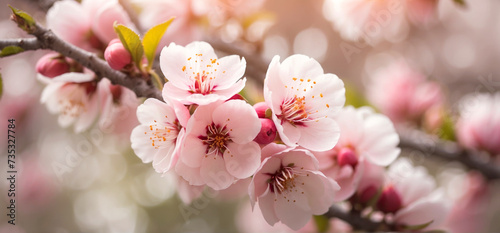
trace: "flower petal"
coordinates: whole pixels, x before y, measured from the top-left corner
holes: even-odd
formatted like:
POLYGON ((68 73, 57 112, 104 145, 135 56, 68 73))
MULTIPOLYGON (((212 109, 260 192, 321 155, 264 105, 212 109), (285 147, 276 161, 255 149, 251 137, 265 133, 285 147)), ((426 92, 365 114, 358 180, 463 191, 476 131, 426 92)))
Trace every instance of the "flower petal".
POLYGON ((234 183, 235 179, 226 169, 225 162, 223 158, 217 155, 211 155, 213 156, 203 157, 202 162, 200 169, 200 173, 204 181, 207 185, 215 190, 220 190, 228 188, 232 184, 234 183))
POLYGON ((239 179, 247 178, 254 174, 260 165, 260 154, 261 150, 259 145, 254 141, 244 144, 230 143, 227 149, 224 154, 225 165, 228 172, 233 176, 239 179))
POLYGON ((260 121, 258 118, 257 114, 251 105, 242 100, 231 100, 222 104, 215 109, 212 115, 213 121, 216 125, 224 126, 225 125, 229 131, 229 135, 232 141, 239 144, 244 144, 252 141, 257 135, 260 131, 261 125, 260 121))

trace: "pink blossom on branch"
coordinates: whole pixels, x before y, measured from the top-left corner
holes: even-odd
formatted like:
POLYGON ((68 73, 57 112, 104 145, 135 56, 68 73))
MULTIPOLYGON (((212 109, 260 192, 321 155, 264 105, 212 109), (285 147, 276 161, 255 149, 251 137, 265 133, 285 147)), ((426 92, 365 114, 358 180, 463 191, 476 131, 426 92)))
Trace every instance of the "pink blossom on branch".
POLYGON ((193 42, 184 47, 173 43, 163 49, 160 56, 160 66, 163 73, 169 81, 165 85, 163 92, 164 99, 167 96, 173 99, 180 101, 185 104, 193 104, 204 105, 212 103, 219 100, 227 100, 242 90, 246 82, 246 78, 241 79, 245 71, 246 63, 244 58, 240 59, 238 55, 227 56, 219 59, 210 44, 203 42, 193 42))
POLYGON ((340 134, 338 126, 334 119, 345 103, 345 90, 343 82, 334 74, 325 74, 320 64, 315 60, 303 55, 294 55, 287 58, 280 64, 278 55, 274 57, 269 66, 264 83, 264 95, 266 103, 272 111, 272 118, 275 124, 281 140, 288 146, 294 146, 298 145, 314 151, 325 151, 333 148, 337 142, 340 134))
POLYGON ((500 92, 493 94, 481 94, 469 95, 463 98, 460 102, 460 117, 456 124, 456 129, 458 140, 465 148, 484 150, 494 155, 500 155, 500 109, 497 107, 500 106, 500 92))
POLYGON ((94 73, 79 73, 71 72, 53 78, 47 81, 45 77, 40 77, 40 79, 45 80, 48 84, 43 91, 41 97, 41 103, 45 103, 50 113, 59 115, 58 120, 59 125, 63 127, 74 125, 74 129, 76 133, 83 132, 91 126, 97 118, 99 111, 99 93, 97 84, 94 80, 94 73))
POLYGON ((64 40, 72 44, 89 51, 102 51, 109 42, 117 36, 113 29, 113 25, 115 21, 119 23, 133 28, 133 25, 127 13, 121 6, 117 0, 84 0, 80 3, 73 1, 59 1, 55 3, 47 13, 47 27, 53 31, 58 36, 64 40))
POLYGON ((424 75, 413 69, 403 60, 400 60, 380 69, 370 77, 370 81, 367 87, 367 95, 369 99, 382 113, 386 115, 397 125, 406 122, 412 122, 418 125, 422 123, 422 120, 426 112, 434 107, 442 106, 443 102, 443 93, 438 83, 432 81, 428 81, 424 75))
POLYGON ((320 162, 320 170, 327 176, 337 181, 341 187, 341 189, 336 196, 336 201, 342 201, 348 199, 356 190, 366 166, 386 166, 393 162, 399 155, 400 149, 398 148, 399 138, 392 123, 386 116, 374 112, 371 108, 365 107, 356 109, 351 106, 346 106, 335 119, 339 125, 341 133, 339 141, 333 149, 328 151, 314 153, 320 162))
POLYGON ((192 185, 201 185, 205 184, 215 190, 225 189, 238 180, 250 177, 260 165, 261 157, 259 145, 253 140, 260 131, 261 124, 252 106, 241 100, 230 100, 226 102, 219 101, 208 105, 199 106, 189 120, 186 130, 186 137, 181 149, 180 162, 176 168, 176 172, 192 185))
POLYGON ((152 162, 155 170, 159 173, 164 173, 176 165, 183 141, 185 129, 183 127, 186 125, 189 118, 189 112, 186 107, 179 103, 176 103, 167 99, 167 103, 154 99, 150 98, 137 108, 137 115, 140 125, 134 128, 130 136, 131 146, 138 157, 145 163, 152 162))
POLYGON ((255 174, 249 187, 250 200, 254 206, 257 201, 266 221, 271 225, 280 222, 295 230, 302 228, 311 219, 312 215, 320 215, 326 213, 329 207, 333 204, 335 195, 340 188, 335 181, 327 177, 318 170, 318 162, 309 151, 301 149, 296 149, 285 146, 272 143, 263 148, 262 155, 264 159, 260 167, 255 174))

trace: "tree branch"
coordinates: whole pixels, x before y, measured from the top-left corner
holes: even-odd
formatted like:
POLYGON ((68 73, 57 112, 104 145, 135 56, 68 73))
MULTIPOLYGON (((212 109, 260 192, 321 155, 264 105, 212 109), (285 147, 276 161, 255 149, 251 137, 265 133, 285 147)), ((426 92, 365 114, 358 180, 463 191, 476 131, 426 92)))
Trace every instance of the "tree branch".
POLYGON ((483 174, 488 180, 500 179, 500 167, 486 161, 480 160, 479 151, 466 150, 462 148, 456 143, 448 141, 444 141, 430 136, 420 131, 413 130, 411 131, 400 132, 400 147, 417 150, 427 155, 432 155, 450 161, 457 161, 471 169, 477 170, 483 174))
POLYGON ((347 212, 341 209, 338 206, 334 205, 329 208, 328 212, 323 215, 324 216, 328 218, 337 218, 346 222, 352 226, 354 230, 368 231, 370 232, 377 231, 381 228, 383 223, 381 222, 376 222, 366 218, 364 218, 358 213, 347 212))
POLYGON ((57 52, 76 61, 91 70, 97 75, 97 82, 104 77, 108 78, 112 83, 124 86, 135 92, 138 97, 148 97, 162 99, 160 91, 149 82, 149 84, 142 76, 133 77, 119 71, 113 69, 102 59, 95 54, 84 50, 66 42, 59 38, 50 30, 44 28, 38 24, 36 24, 35 29, 30 34, 34 35, 37 38, 15 39, 0 40, 0 50, 8 46, 17 46, 27 50, 49 49, 57 52))

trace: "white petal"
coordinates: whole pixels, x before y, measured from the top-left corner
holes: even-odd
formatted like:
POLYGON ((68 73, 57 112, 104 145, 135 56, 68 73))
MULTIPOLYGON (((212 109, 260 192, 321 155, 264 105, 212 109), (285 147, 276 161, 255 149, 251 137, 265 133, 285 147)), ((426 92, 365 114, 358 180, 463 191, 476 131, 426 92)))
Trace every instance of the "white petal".
POLYGON ((225 165, 228 172, 233 176, 239 179, 247 178, 254 174, 260 165, 260 154, 261 150, 259 145, 254 141, 244 144, 230 143, 227 149, 224 154, 225 165))
POLYGON ((340 130, 336 122, 333 119, 327 118, 317 120, 313 122, 308 123, 303 127, 300 126, 298 127, 301 132, 299 141, 297 143, 301 146, 314 151, 324 151, 332 149, 337 143, 339 139, 340 135, 340 130))
POLYGON ((204 181, 207 185, 215 190, 220 190, 228 188, 235 181, 235 177, 228 173, 226 169, 225 162, 223 158, 217 155, 211 155, 213 156, 203 157, 202 162, 200 169, 200 173, 204 181))
POLYGON ((232 141, 239 144, 244 144, 252 141, 257 135, 260 131, 261 125, 260 121, 258 118, 257 114, 251 105, 242 100, 230 100, 217 107, 214 111, 212 115, 213 121, 216 125, 220 125, 221 127, 225 125, 229 131, 229 135, 232 141))

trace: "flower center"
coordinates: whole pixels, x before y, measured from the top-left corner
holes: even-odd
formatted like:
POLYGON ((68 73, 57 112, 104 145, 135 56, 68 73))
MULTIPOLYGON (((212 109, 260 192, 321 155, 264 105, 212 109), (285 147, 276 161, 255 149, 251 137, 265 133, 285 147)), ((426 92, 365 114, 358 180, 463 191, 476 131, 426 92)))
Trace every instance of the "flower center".
POLYGON ((208 77, 205 72, 204 70, 202 74, 198 73, 196 75, 194 78, 194 85, 190 88, 192 89, 191 92, 205 95, 207 94, 211 94, 211 93, 213 89, 212 83, 213 77, 208 77))
POLYGON ((287 121, 293 125, 303 125, 307 121, 311 120, 310 117, 310 113, 307 108, 305 98, 305 96, 299 97, 295 96, 284 101, 280 107, 281 109, 281 114, 277 116, 282 122, 287 121))
POLYGON ((227 145, 231 140, 229 135, 229 131, 226 126, 222 126, 216 124, 212 122, 211 124, 206 126, 206 136, 199 136, 198 138, 202 140, 204 145, 208 146, 207 147, 205 152, 207 155, 212 154, 223 156, 224 153, 227 149, 227 145))
POLYGON ((178 121, 179 120, 175 120, 174 123, 166 122, 161 123, 163 124, 157 124, 159 123, 155 120, 154 119, 154 123, 149 126, 149 131, 144 133, 146 134, 150 134, 151 145, 156 149, 158 149, 167 143, 175 143, 179 132, 181 128, 181 126, 178 121))

